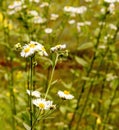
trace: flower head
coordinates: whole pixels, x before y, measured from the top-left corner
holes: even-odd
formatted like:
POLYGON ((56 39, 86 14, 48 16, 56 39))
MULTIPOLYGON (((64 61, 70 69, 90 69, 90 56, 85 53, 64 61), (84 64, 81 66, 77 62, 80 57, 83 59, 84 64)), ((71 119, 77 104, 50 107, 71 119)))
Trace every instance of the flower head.
POLYGON ((47 21, 46 18, 43 18, 39 16, 35 16, 33 19, 33 22, 36 24, 42 24, 46 22, 47 21))
POLYGON ((62 50, 66 48, 66 44, 60 45, 61 44, 57 45, 51 48, 51 51, 54 52, 60 50, 62 50))
POLYGON ((59 89, 58 94, 58 96, 63 99, 65 100, 69 99, 73 99, 75 97, 69 93, 69 91, 64 90, 66 91, 60 91, 59 89))
POLYGON ((27 13, 30 15, 36 17, 34 16, 38 16, 38 12, 35 10, 31 10, 27 13))
POLYGON ((33 48, 32 50, 29 45, 25 45, 24 47, 23 45, 23 48, 20 54, 21 54, 21 56, 26 58, 34 54, 33 48))
POLYGON ((82 14, 87 11, 87 10, 86 6, 75 7, 71 6, 65 6, 64 9, 65 12, 77 14, 82 14))
POLYGON ((26 58, 33 55, 33 54, 37 53, 41 56, 48 56, 47 52, 45 50, 44 46, 41 44, 35 41, 30 41, 30 43, 24 46, 23 45, 23 50, 21 52, 21 56, 26 58))
POLYGON ((41 1, 39 0, 28 0, 31 2, 39 3, 41 1))
POLYGON ((40 6, 42 8, 50 6, 49 5, 49 3, 47 2, 43 2, 40 6))
POLYGON ((21 50, 21 48, 22 48, 20 43, 18 43, 14 45, 15 50, 21 50))
POLYGON ((36 91, 27 90, 27 93, 29 96, 31 91, 31 96, 38 98, 40 97, 40 92, 36 91))
POLYGON ((53 105, 52 103, 54 102, 50 101, 46 101, 45 99, 40 99, 42 98, 33 100, 33 104, 36 106, 41 110, 46 110, 50 109, 53 105))
POLYGON ((117 1, 118 0, 103 0, 108 3, 113 3, 117 1))
POLYGON ((55 20, 60 16, 57 14, 53 14, 55 13, 51 14, 50 20, 51 18, 51 20, 55 20))
POLYGON ((24 5, 23 1, 14 1, 13 4, 9 5, 8 8, 9 9, 8 14, 10 15, 14 14, 19 11, 20 11, 24 8, 26 8, 26 5, 24 5))
POLYGON ((51 28, 47 28, 43 31, 46 31, 44 32, 48 34, 52 33, 53 30, 51 28))

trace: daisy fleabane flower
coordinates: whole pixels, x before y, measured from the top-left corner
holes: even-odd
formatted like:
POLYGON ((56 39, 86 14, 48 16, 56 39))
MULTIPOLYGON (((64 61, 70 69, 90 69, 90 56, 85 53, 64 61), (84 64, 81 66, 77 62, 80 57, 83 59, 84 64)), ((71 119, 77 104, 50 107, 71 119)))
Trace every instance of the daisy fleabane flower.
POLYGON ((64 12, 72 13, 77 14, 82 14, 86 12, 87 11, 87 7, 85 6, 76 7, 70 6, 65 6, 64 8, 64 12))
POLYGON ((35 90, 36 91, 26 90, 26 91, 29 96, 31 91, 31 96, 38 98, 40 98, 40 92, 39 92, 35 90))
POLYGON ((48 34, 52 33, 53 29, 52 31, 52 28, 47 28, 44 30, 46 34, 48 34))
POLYGON ((117 0, 103 0, 108 3, 113 3, 117 2, 117 0))
POLYGON ((39 0, 29 0, 29 2, 33 2, 38 3, 41 1, 39 0))
POLYGON ((32 101, 34 105, 40 109, 41 110, 46 110, 50 109, 53 105, 52 103, 54 102, 50 101, 46 101, 45 99, 39 98, 40 99, 36 99, 32 101))
POLYGON ((26 58, 33 55, 33 54, 37 53, 41 56, 48 56, 47 51, 46 53, 45 49, 43 45, 39 43, 34 41, 30 41, 30 43, 24 46, 23 47, 22 51, 21 52, 21 56, 26 58))
POLYGON ((69 91, 64 90, 66 91, 60 91, 59 89, 58 94, 58 96, 63 99, 66 100, 68 100, 69 98, 69 100, 74 98, 74 96, 73 95, 69 93, 69 91))
POLYGON ((66 44, 61 45, 60 43, 59 45, 57 45, 51 48, 50 50, 53 52, 60 50, 62 50, 66 48, 66 44))
POLYGON ((57 14, 53 14, 55 13, 51 14, 50 20, 51 18, 51 20, 55 20, 60 16, 57 14))
POLYGON ((20 54, 21 54, 21 56, 26 58, 34 54, 34 51, 28 46, 30 45, 26 45, 24 46, 23 47, 23 48, 20 54))

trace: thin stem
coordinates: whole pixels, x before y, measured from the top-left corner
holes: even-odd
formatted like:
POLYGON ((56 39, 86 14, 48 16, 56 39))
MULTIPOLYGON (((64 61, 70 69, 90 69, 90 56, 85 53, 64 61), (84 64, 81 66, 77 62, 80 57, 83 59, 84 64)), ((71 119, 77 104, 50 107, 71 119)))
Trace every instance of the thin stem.
POLYGON ((32 129, 33 129, 38 120, 39 115, 40 117, 41 111, 42 110, 39 110, 37 115, 32 125, 32 129))
MULTIPOLYGON (((118 90, 118 85, 117 85, 114 91, 110 100, 110 103, 107 111, 104 119, 104 124, 105 124, 108 122, 108 117, 111 110, 112 104, 115 98, 117 90, 118 90)), ((103 124, 102 130, 105 130, 105 125, 104 126, 103 124)))
POLYGON ((45 96, 45 100, 48 94, 49 90, 50 89, 53 78, 54 73, 56 65, 58 60, 59 55, 60 54, 56 53, 56 56, 55 60, 51 74, 50 78, 46 92, 45 96))
POLYGON ((16 114, 16 109, 15 100, 14 89, 13 85, 14 86, 13 72, 13 67, 12 62, 13 64, 13 60, 11 57, 11 75, 10 82, 11 80, 10 85, 10 100, 11 104, 12 118, 12 129, 15 130, 16 129, 15 126, 15 121, 14 117, 16 114))
POLYGON ((30 93, 29 97, 30 101, 29 104, 30 102, 29 106, 30 104, 30 124, 31 130, 32 130, 32 121, 33 123, 32 118, 32 113, 33 115, 32 110, 32 97, 33 83, 33 57, 31 57, 30 62, 30 93))

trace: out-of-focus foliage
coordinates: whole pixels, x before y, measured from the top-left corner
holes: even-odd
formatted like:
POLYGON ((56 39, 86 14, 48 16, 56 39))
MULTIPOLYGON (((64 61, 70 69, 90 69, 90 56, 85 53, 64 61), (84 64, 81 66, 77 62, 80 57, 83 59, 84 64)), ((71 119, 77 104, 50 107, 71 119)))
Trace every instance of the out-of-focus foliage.
POLYGON ((40 118, 36 118, 36 115, 39 110, 33 106, 33 121, 38 123, 34 126, 34 130, 45 130, 52 128, 52 130, 60 130, 64 129, 69 130, 119 130, 118 120, 119 122, 119 77, 118 73, 119 69, 119 6, 119 0, 41 0, 0 0, 0 68, 0 105, 1 103, 0 112, 0 130, 31 130, 30 127, 29 101, 29 97, 26 91, 31 84, 36 87, 34 88, 41 93, 41 97, 52 101, 56 106, 55 110, 40 112, 40 118), (30 69, 30 62, 29 57, 25 58, 21 56, 22 47, 30 43, 31 41, 35 41, 43 45, 42 52, 46 51, 49 56, 40 56, 45 54, 36 55, 33 57, 32 66, 30 69), (70 95, 69 92, 73 94, 74 98, 71 100, 62 100, 58 96, 62 97, 65 93, 65 99, 70 95), (60 51, 63 47, 58 45, 66 45, 66 51, 60 51), (63 93, 58 94, 58 90, 68 90, 63 93), (30 78, 31 69, 33 67, 33 77, 30 78), (57 48, 51 48, 55 46, 57 48), (56 52, 58 51, 58 57, 56 52))

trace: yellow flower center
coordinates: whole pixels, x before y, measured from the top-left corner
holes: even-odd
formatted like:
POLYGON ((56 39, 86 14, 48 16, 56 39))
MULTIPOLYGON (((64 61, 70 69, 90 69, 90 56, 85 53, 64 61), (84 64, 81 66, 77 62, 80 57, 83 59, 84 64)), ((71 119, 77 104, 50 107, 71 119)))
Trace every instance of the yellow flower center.
POLYGON ((45 51, 45 49, 46 48, 42 47, 42 51, 45 51))
POLYGON ((70 92, 65 90, 64 93, 64 94, 68 95, 69 93, 70 92))
POLYGON ((24 49, 25 54, 26 53, 30 51, 30 48, 28 47, 24 49))
POLYGON ((55 46, 58 48, 60 48, 61 45, 60 44, 55 46))
POLYGON ((44 109, 45 105, 42 103, 40 103, 39 106, 41 109, 44 109))
POLYGON ((31 43, 28 45, 32 48, 36 47, 35 46, 35 44, 31 43))

